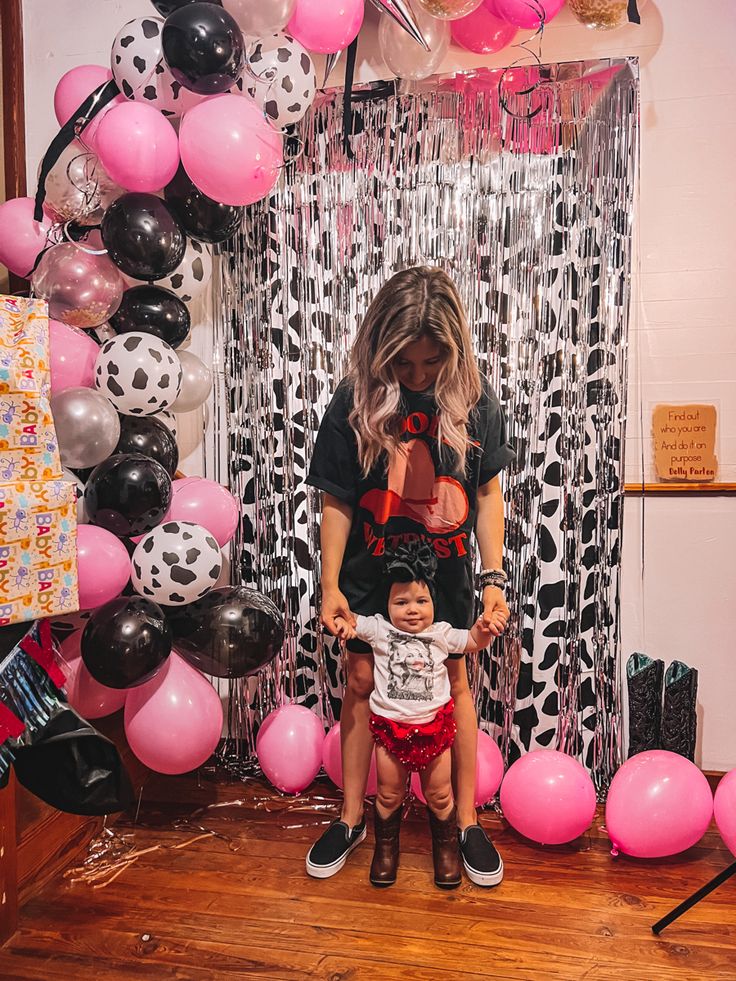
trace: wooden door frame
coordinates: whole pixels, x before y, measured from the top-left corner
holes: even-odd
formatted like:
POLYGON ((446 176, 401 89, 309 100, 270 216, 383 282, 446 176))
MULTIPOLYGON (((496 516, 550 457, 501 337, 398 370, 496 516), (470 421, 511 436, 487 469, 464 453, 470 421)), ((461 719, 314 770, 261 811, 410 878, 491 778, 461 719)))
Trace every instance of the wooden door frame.
MULTIPOLYGON (((26 170, 25 110, 24 89, 24 55, 22 13, 22 0, 0 0, 0 24, 2 36, 2 117, 4 144, 4 188, 6 200, 27 195, 26 170)), ((14 292, 25 288, 26 280, 10 272, 10 290, 14 292)))

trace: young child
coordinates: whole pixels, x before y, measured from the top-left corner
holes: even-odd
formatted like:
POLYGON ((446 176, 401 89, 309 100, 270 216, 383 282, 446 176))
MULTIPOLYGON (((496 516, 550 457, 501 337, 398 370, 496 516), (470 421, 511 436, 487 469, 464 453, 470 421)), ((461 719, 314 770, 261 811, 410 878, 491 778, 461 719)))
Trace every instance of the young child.
POLYGON ((375 741, 378 787, 375 809, 375 849, 369 877, 374 886, 389 886, 396 881, 399 852, 399 830, 408 772, 417 770, 428 806, 432 840, 435 884, 442 888, 455 888, 461 883, 461 866, 455 805, 451 781, 451 752, 456 730, 448 673, 445 664, 448 654, 474 652, 488 645, 494 633, 479 619, 470 630, 456 630, 447 623, 434 623, 434 578, 438 562, 429 544, 417 540, 386 555, 384 570, 389 621, 381 615, 358 616, 354 629, 344 618, 335 618, 339 637, 345 641, 357 638, 372 646, 374 659, 374 689, 370 697, 370 728, 375 741))

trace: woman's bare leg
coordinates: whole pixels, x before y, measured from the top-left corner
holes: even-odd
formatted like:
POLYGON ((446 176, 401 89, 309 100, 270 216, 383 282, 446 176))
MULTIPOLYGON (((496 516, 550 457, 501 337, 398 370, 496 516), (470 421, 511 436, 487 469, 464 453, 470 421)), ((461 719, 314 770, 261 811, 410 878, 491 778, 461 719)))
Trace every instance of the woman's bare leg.
POLYGON ((340 721, 341 747, 344 795, 341 818, 351 829, 360 822, 363 814, 365 793, 374 743, 369 727, 370 708, 369 698, 373 688, 373 657, 369 654, 356 654, 348 652, 348 677, 343 699, 340 721))
POLYGON ((453 659, 448 659, 446 663, 451 684, 451 693, 455 704, 454 717, 458 728, 452 750, 452 772, 457 808, 458 827, 463 830, 477 822, 476 810, 474 806, 477 746, 477 717, 469 685, 465 657, 453 659))

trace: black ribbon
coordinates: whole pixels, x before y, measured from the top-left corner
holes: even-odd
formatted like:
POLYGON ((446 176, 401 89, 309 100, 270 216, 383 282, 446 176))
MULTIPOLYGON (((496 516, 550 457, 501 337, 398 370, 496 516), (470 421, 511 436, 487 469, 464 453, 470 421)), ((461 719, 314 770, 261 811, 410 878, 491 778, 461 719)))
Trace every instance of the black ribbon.
POLYGON ((629 23, 641 24, 641 20, 637 4, 637 0, 628 0, 627 14, 629 23))
POLYGON ((429 583, 433 582, 437 569, 437 559, 434 551, 429 544, 421 540, 416 540, 408 543, 399 545, 394 549, 385 553, 384 564, 384 575, 390 581, 397 581, 402 582, 415 580, 429 583))
POLYGON ((43 221, 43 205, 46 194, 45 182, 50 171, 64 150, 72 141, 110 101, 120 94, 120 90, 113 79, 100 86, 88 96, 66 123, 62 126, 45 153, 40 170, 35 198, 34 219, 37 223, 43 221))
POLYGON ((343 94, 343 145, 345 154, 350 161, 355 159, 350 140, 353 133, 352 92, 357 57, 358 37, 357 35, 347 48, 344 89, 343 94))

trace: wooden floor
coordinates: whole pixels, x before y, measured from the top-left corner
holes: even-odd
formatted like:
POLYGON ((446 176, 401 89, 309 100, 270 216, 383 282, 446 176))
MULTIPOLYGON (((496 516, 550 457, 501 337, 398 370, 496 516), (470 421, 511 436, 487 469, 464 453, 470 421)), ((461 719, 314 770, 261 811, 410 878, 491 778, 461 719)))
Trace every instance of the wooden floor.
POLYGON ((432 886, 428 836, 423 809, 413 809, 404 826, 401 874, 396 887, 378 891, 367 882, 372 837, 356 852, 340 875, 321 882, 306 877, 303 858, 321 823, 328 819, 335 793, 325 782, 310 789, 323 810, 275 796, 261 782, 227 782, 211 773, 197 786, 191 779, 164 779, 145 791, 135 830, 136 847, 164 846, 145 855, 107 887, 98 890, 60 877, 23 908, 19 932, 0 953, 0 978, 123 981, 137 979, 323 979, 327 981, 447 981, 461 978, 584 981, 736 980, 736 878, 730 881, 658 938, 651 935, 650 924, 732 860, 714 831, 685 857, 648 863, 612 858, 598 819, 591 834, 570 846, 547 850, 523 841, 495 815, 483 816, 506 861, 506 878, 499 888, 484 891, 468 883, 448 894, 432 886), (191 839, 197 830, 171 828, 175 820, 191 817, 198 807, 206 808, 194 821, 231 839, 208 837, 180 850, 170 847, 191 839))

